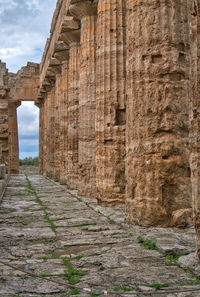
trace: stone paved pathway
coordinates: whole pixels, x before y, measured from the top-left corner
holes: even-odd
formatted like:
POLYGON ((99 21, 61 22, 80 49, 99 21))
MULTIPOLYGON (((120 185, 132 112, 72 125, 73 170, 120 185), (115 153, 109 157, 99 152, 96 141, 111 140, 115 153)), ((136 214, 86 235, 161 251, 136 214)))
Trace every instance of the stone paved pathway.
POLYGON ((194 260, 194 252, 195 246, 193 229, 178 231, 158 228, 148 229, 132 226, 123 222, 123 210, 115 210, 98 206, 95 199, 79 198, 75 192, 69 191, 65 187, 38 175, 26 175, 12 175, 0 209, 0 296, 19 296, 23 297, 32 296, 57 296, 61 297, 68 296, 105 296, 107 290, 107 296, 135 296, 200 297, 200 269, 194 260), (173 292, 173 290, 181 290, 186 292, 173 292), (179 258, 180 254, 189 254, 179 258), (171 256, 172 251, 177 256, 171 256))

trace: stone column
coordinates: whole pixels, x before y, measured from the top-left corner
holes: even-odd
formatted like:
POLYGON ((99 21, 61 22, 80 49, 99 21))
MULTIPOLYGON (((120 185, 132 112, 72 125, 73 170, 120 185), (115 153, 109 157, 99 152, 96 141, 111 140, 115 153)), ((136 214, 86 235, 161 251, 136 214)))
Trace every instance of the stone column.
POLYGON ((55 181, 59 181, 60 177, 60 120, 61 122, 60 115, 61 111, 60 110, 60 105, 61 95, 60 84, 61 76, 60 74, 56 74, 55 89, 55 98, 50 99, 53 100, 54 100, 54 170, 55 168, 54 175, 54 179, 55 181))
POLYGON ((192 0, 190 8, 191 19, 190 28, 190 46, 191 50, 190 53, 191 57, 190 86, 190 132, 191 154, 191 173, 192 187, 193 209, 194 223, 196 231, 196 255, 199 262, 200 262, 200 142, 199 138, 200 124, 200 0, 192 0))
POLYGON ((64 61, 62 62, 61 83, 61 102, 60 107, 61 111, 60 122, 60 150, 61 154, 60 156, 61 160, 60 169, 60 183, 62 184, 66 184, 67 169, 68 159, 67 151, 68 135, 68 118, 67 114, 68 104, 68 77, 69 63, 68 61, 64 61))
POLYGON ((48 164, 47 157, 47 146, 48 148, 47 140, 47 136, 48 120, 48 115, 47 102, 47 98, 45 98, 43 108, 44 119, 43 117, 44 128, 43 131, 44 131, 43 138, 43 175, 46 176, 47 176, 47 168, 48 164))
POLYGON ((68 168, 67 173, 68 171, 67 185, 74 189, 78 189, 78 173, 79 175, 78 168, 78 145, 79 139, 78 135, 79 123, 79 105, 80 83, 80 42, 75 42, 70 44, 69 57, 69 78, 68 101, 68 108, 67 112, 68 116, 68 142, 67 146, 68 154, 68 168))
POLYGON ((97 195, 99 203, 106 205, 119 205, 125 203, 125 135, 126 114, 125 91, 125 60, 125 53, 126 43, 124 31, 125 23, 125 1, 121 0, 99 0, 98 5, 97 32, 97 49, 96 58, 97 62, 96 75, 96 137, 97 144, 96 153, 96 173, 97 195))
POLYGON ((2 148, 2 153, 5 160, 8 164, 9 155, 8 138, 9 137, 8 134, 8 99, 2 99, 0 95, 0 144, 2 148))
POLYGON ((69 9, 71 14, 81 20, 81 51, 80 74, 80 86, 79 109, 79 169, 79 194, 81 195, 95 197, 96 193, 96 143, 95 122, 96 100, 96 37, 97 3, 85 0, 86 1, 79 1, 71 5, 69 9))
POLYGON ((48 93, 47 91, 46 104, 46 114, 45 112, 46 123, 46 165, 48 169, 48 173, 47 174, 49 178, 53 179, 55 172, 54 174, 55 169, 54 164, 54 92, 55 94, 54 81, 52 86, 52 83, 51 85, 51 89, 48 93))
POLYGON ((8 107, 8 123, 9 137, 8 141, 9 149, 9 162, 8 167, 9 173, 16 174, 20 173, 19 172, 19 153, 18 134, 17 115, 17 107, 21 105, 21 104, 20 100, 19 102, 9 102, 8 107))
POLYGON ((79 172, 78 156, 79 142, 79 136, 78 132, 79 128, 79 106, 80 84, 80 32, 78 24, 75 22, 73 22, 74 30, 72 27, 64 28, 64 32, 61 34, 60 39, 69 45, 69 57, 68 90, 68 103, 67 107, 68 127, 67 136, 68 134, 67 151, 67 176, 66 183, 70 188, 74 189, 78 189, 79 180, 78 176, 79 172))
POLYGON ((188 21, 189 9, 187 0, 173 1, 157 1, 127 0, 129 15, 127 33, 127 47, 128 51, 127 64, 128 83, 127 90, 126 159, 127 200, 126 201, 127 221, 133 223, 146 226, 184 226, 191 222, 191 190, 189 156, 189 99, 188 95, 189 69, 189 32, 188 21))
POLYGON ((40 174, 43 174, 43 155, 44 137, 44 99, 42 98, 40 98, 36 100, 35 104, 39 109, 39 170, 40 174))

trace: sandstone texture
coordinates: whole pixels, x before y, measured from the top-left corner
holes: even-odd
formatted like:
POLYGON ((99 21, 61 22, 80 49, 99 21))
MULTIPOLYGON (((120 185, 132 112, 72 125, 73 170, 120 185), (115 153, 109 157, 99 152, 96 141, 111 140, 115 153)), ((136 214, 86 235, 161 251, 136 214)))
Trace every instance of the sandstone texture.
POLYGON ((9 172, 14 173, 19 173, 19 157, 18 136, 17 117, 17 113, 16 108, 21 105, 21 100, 26 100, 35 101, 37 97, 37 93, 39 84, 39 65, 34 63, 28 62, 26 66, 19 70, 17 74, 9 73, 6 68, 6 64, 0 61, 0 144, 2 147, 3 156, 9 167, 9 172))
POLYGON ((126 205, 126 221, 147 226, 174 226, 183 227, 192 224, 192 186, 191 179, 189 133, 190 111, 190 34, 191 14, 190 3, 186 0, 175 2, 151 1, 153 2, 112 0, 95 1, 89 0, 66 1, 58 1, 52 24, 50 38, 48 39, 40 67, 40 88, 37 101, 46 106, 42 117, 51 114, 51 121, 47 116, 44 132, 41 126, 41 133, 40 152, 41 172, 74 189, 84 196, 96 197, 100 205, 112 206, 126 205))
POLYGON ((197 232, 200 228, 198 171, 199 167, 199 54, 199 0, 164 1, 160 0, 145 1, 139 0, 58 0, 53 18, 49 37, 47 41, 40 66, 30 62, 16 74, 9 74, 4 63, 0 63, 0 133, 0 142, 11 173, 18 173, 18 146, 16 109, 22 100, 33 100, 40 109, 40 118, 39 155, 40 173, 78 192, 82 196, 96 198, 100 206, 125 207, 125 217, 127 222, 143 226, 172 227, 184 228, 193 224, 193 213, 197 232))
POLYGON ((62 186, 40 175, 30 175, 26 169, 26 174, 12 175, 0 208, 0 221, 1 225, 0 232, 0 296, 6 297, 19 296, 23 297, 34 296, 58 297, 71 296, 87 297, 92 296, 130 296, 137 297, 141 296, 189 297, 198 297, 200 289, 199 282, 200 266, 194 261, 195 241, 195 228, 189 228, 182 231, 175 231, 171 229, 154 228, 150 229, 129 225, 122 219, 124 211, 121 207, 116 209, 99 206, 96 199, 84 198, 80 197, 76 191, 69 191, 66 186, 62 186), (145 249, 138 239, 139 237, 155 242, 156 249, 145 249), (69 272, 73 270, 73 277, 69 272), (73 291, 74 286, 77 290, 73 291))
POLYGON ((190 6, 191 23, 190 26, 190 43, 191 47, 190 54, 190 60, 191 64, 190 73, 190 131, 191 159, 191 170, 192 190, 193 188, 192 194, 194 221, 196 230, 196 234, 197 248, 196 253, 199 260, 200 260, 200 201, 199 190, 200 185, 199 181, 200 171, 200 166, 199 162, 200 152, 199 131, 200 127, 200 89, 200 0, 196 1, 191 1, 190 6))

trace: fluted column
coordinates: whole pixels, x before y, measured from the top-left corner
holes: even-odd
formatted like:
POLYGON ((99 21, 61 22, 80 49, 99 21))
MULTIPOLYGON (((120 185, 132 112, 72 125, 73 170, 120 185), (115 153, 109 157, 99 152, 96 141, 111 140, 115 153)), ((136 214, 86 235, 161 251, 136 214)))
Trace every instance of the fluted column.
POLYGON ((196 231, 196 255, 199 262, 200 262, 200 142, 199 138, 200 124, 200 1, 193 0, 191 1, 190 12, 191 19, 190 28, 190 54, 191 58, 190 85, 190 132, 191 154, 191 173, 192 189, 193 207, 194 223, 196 231))
POLYGON ((62 184, 66 184, 67 174, 68 154, 67 155, 68 131, 68 118, 67 114, 68 106, 68 77, 69 65, 69 61, 65 60, 67 61, 63 61, 62 65, 61 80, 61 102, 60 106, 61 110, 60 123, 60 149, 61 153, 60 157, 61 161, 60 168, 60 183, 62 184))
POLYGON ((43 174, 43 157, 44 139, 44 99, 42 98, 40 98, 35 101, 35 105, 39 108, 39 159, 39 170, 40 174, 43 174))
POLYGON ((69 75, 68 98, 68 108, 67 112, 68 116, 68 145, 67 143, 68 156, 67 185, 74 189, 78 189, 78 173, 79 175, 78 168, 78 146, 79 140, 78 136, 79 120, 79 105, 80 83, 80 42, 74 42, 70 43, 69 58, 69 75))
POLYGON ((44 112, 44 128, 43 145, 43 175, 47 176, 48 159, 48 155, 47 151, 48 147, 47 139, 48 125, 48 115, 47 102, 48 102, 46 97, 45 99, 43 108, 44 112))
POLYGON ((97 54, 96 58, 97 62, 96 77, 97 82, 96 87, 96 138, 97 142, 96 157, 96 173, 97 195, 99 203, 107 205, 117 205, 125 203, 125 135, 126 112, 125 93, 125 53, 126 43, 124 31, 125 25, 125 9, 126 1, 118 0, 99 0, 98 5, 97 32, 97 54))
POLYGON ((189 69, 189 45, 188 16, 189 12, 187 0, 173 1, 144 1, 128 0, 129 15, 127 33, 128 48, 127 67, 128 80, 127 93, 126 155, 127 205, 127 221, 147 226, 183 226, 191 222, 191 190, 189 156, 189 120, 189 99, 188 95, 189 69))
POLYGON ((61 93, 60 86, 61 76, 60 74, 56 74, 55 89, 55 96, 54 101, 55 99, 54 108, 54 170, 55 168, 54 175, 54 179, 57 181, 59 181, 60 177, 60 107, 61 93))
POLYGON ((96 100, 96 39, 97 3, 93 3, 89 0, 82 1, 78 1, 70 6, 70 12, 77 18, 81 20, 81 50, 80 73, 80 86, 79 109, 79 184, 79 194, 87 196, 95 197, 96 191, 96 143, 95 122, 96 100))
POLYGON ((16 174, 20 173, 19 172, 19 153, 18 134, 17 115, 17 107, 21 105, 21 104, 20 100, 19 102, 9 102, 8 107, 8 128, 9 134, 8 138, 9 154, 9 162, 8 167, 9 173, 16 174))
POLYGON ((49 102, 48 107, 48 115, 49 113, 48 126, 49 124, 48 130, 50 131, 49 138, 49 177, 53 179, 56 179, 56 175, 55 158, 55 82, 53 79, 51 82, 51 87, 49 92, 48 93, 48 98, 49 102))
POLYGON ((51 93, 49 93, 47 94, 46 105, 46 140, 46 170, 47 176, 51 178, 52 167, 51 166, 51 138, 52 136, 50 124, 51 122, 51 93))

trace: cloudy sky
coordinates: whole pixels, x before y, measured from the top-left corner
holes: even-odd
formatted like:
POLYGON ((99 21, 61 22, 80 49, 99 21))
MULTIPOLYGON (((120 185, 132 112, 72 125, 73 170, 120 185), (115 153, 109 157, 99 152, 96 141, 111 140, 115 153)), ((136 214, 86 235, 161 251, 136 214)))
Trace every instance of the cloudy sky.
MULTIPOLYGON (((8 70, 11 72, 16 72, 23 66, 27 64, 27 61, 40 62, 46 40, 49 35, 51 21, 57 0, 0 0, 0 60, 6 62, 8 70)), ((19 136, 20 138, 20 158, 28 156, 34 156, 38 154, 38 109, 31 103, 24 102, 18 109, 19 136)))

